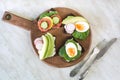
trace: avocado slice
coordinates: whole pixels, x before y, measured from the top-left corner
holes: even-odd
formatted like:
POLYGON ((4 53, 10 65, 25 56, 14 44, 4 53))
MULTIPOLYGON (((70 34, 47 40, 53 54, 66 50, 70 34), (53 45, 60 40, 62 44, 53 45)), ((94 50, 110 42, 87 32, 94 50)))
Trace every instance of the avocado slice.
POLYGON ((87 22, 88 24, 88 22, 85 18, 78 16, 73 17, 75 16, 69 16, 63 20, 62 23, 62 24, 66 24, 78 22, 81 21, 79 22, 83 21, 81 22, 87 22))
POLYGON ((43 35, 42 36, 44 44, 43 45, 42 50, 38 51, 39 55, 39 57, 41 60, 45 59, 44 55, 45 55, 47 50, 48 44, 49 43, 47 37, 43 35))
POLYGON ((53 56, 53 54, 55 50, 54 46, 55 48, 54 40, 55 42, 55 40, 53 36, 49 33, 48 32, 45 36, 47 37, 49 43, 48 44, 47 52, 46 52, 44 57, 46 58, 49 57, 53 56))

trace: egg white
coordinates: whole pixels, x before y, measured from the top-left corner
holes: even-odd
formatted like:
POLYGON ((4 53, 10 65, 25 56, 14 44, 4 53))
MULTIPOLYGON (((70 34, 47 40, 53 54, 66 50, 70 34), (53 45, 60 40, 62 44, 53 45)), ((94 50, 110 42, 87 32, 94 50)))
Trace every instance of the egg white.
POLYGON ((77 54, 77 48, 75 44, 71 42, 70 42, 66 44, 65 47, 66 52, 69 57, 75 57, 77 54), (70 47, 71 48, 75 49, 75 55, 73 56, 69 55, 69 52, 67 51, 70 47))
POLYGON ((86 22, 77 22, 74 24, 81 24, 85 27, 84 28, 83 30, 80 30, 76 28, 76 31, 81 32, 86 32, 89 28, 89 24, 86 22))

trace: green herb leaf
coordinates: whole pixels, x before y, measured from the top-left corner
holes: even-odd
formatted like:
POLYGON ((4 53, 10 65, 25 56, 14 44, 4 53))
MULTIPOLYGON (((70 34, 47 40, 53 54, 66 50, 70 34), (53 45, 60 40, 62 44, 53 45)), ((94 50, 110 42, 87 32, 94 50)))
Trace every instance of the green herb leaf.
POLYGON ((58 14, 58 12, 56 11, 49 11, 49 13, 50 17, 51 15, 58 14))
POLYGON ((45 12, 41 14, 39 18, 40 19, 46 16, 48 16, 49 13, 47 12, 45 12))
POLYGON ((50 12, 45 12, 40 15, 39 19, 40 19, 47 16, 51 16, 55 14, 59 14, 58 13, 57 11, 48 11, 50 12))
POLYGON ((85 31, 87 32, 82 32, 74 31, 72 35, 74 38, 84 40, 88 37, 89 33, 90 30, 85 31))

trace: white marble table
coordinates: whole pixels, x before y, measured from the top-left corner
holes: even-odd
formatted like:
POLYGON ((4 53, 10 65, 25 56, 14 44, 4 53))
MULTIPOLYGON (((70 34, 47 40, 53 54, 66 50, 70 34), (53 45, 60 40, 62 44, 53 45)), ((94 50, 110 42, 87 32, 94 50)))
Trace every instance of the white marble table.
MULTIPOLYGON (((4 11, 10 11, 23 17, 32 20, 34 19, 41 13, 45 10, 54 7, 66 7, 74 9, 81 13, 83 16, 87 18, 90 23, 92 31, 92 43, 90 51, 96 44, 104 38, 108 40, 109 40, 114 37, 118 38, 117 42, 110 48, 101 60, 97 61, 91 68, 88 75, 86 76, 85 80, 120 80, 120 29, 120 0, 1 0, 0 3, 0 19, 2 18, 4 11)), ((32 47, 30 39, 30 32, 27 31, 16 26, 6 23, 1 20, 0 21, 0 80, 77 80, 78 74, 76 77, 72 78, 69 77, 69 73, 76 65, 71 67, 65 68, 57 68, 50 66, 46 65, 46 64, 39 60, 32 47)))

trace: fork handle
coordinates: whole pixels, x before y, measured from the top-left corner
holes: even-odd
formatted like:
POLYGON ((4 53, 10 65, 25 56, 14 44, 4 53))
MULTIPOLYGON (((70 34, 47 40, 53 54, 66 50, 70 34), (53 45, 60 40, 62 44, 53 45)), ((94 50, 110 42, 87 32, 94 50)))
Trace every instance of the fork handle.
POLYGON ((100 51, 97 47, 95 48, 94 49, 92 55, 91 54, 90 59, 93 59, 91 60, 88 59, 83 67, 87 65, 89 63, 88 67, 81 73, 80 78, 79 80, 83 80, 86 76, 88 73, 90 68, 95 61, 96 60, 96 56, 99 52, 100 51), (91 62, 90 63, 90 61, 91 61, 91 62))

